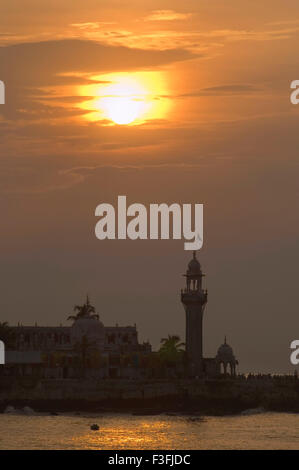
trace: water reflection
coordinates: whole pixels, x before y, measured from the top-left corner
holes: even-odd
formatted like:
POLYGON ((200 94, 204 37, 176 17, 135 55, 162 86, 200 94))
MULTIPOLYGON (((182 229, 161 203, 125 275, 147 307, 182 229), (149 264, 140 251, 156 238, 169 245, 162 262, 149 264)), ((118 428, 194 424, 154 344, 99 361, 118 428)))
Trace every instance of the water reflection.
POLYGON ((85 414, 78 416, 74 414, 68 414, 57 416, 36 415, 30 416, 0 414, 0 449, 122 449, 252 449, 299 449, 298 436, 299 416, 294 414, 272 413, 265 413, 256 415, 244 416, 214 417, 206 417, 202 419, 197 416, 139 416, 111 414, 107 415, 85 414), (92 431, 89 426, 96 422, 99 426, 99 431, 92 431))

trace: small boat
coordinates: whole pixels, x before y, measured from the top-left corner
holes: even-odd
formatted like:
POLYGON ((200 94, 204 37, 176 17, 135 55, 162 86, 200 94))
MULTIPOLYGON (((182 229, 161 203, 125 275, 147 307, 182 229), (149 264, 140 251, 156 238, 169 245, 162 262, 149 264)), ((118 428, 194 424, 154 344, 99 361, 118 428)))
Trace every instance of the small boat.
POLYGON ((90 427, 90 429, 95 431, 99 430, 99 426, 96 424, 92 424, 90 427))

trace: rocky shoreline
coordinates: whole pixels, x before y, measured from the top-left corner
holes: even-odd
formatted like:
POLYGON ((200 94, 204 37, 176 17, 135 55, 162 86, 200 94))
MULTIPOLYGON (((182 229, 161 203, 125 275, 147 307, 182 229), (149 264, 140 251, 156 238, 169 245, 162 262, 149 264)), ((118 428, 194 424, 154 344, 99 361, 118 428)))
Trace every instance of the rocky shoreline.
POLYGON ((171 396, 161 399, 129 400, 109 400, 94 401, 73 399, 61 400, 45 400, 41 399, 31 400, 30 399, 4 400, 0 401, 0 413, 6 412, 10 406, 17 410, 31 409, 37 412, 44 412, 52 414, 68 412, 112 413, 126 413, 143 416, 164 414, 197 415, 223 416, 240 414, 248 410, 262 410, 265 412, 284 412, 299 413, 299 400, 293 401, 283 400, 272 402, 265 400, 254 399, 250 400, 241 398, 237 399, 233 398, 203 399, 203 397, 182 402, 171 396))
POLYGON ((299 413, 299 380, 277 381, 273 380, 264 381, 220 380, 209 381, 203 380, 157 381, 129 381, 113 380, 105 381, 97 380, 93 381, 71 380, 59 381, 47 380, 31 382, 25 380, 9 381, 0 380, 0 414, 9 406, 19 409, 28 407, 38 412, 58 413, 63 412, 93 412, 106 413, 115 412, 145 415, 167 413, 192 414, 222 416, 242 413, 249 409, 262 409, 267 411, 299 413))

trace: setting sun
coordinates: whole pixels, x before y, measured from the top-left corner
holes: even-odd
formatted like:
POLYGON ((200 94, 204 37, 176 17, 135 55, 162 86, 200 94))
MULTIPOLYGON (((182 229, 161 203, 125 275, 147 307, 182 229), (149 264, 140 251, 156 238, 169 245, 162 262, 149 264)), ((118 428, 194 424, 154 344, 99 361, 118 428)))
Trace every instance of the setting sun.
POLYGON ((91 121, 106 120, 112 124, 125 125, 135 125, 143 123, 147 120, 160 119, 165 115, 169 105, 166 99, 162 99, 160 95, 165 94, 162 78, 157 74, 141 72, 139 73, 127 74, 107 75, 95 78, 103 81, 106 83, 80 87, 79 93, 83 96, 94 96, 94 99, 81 104, 81 108, 88 110, 87 119, 91 121))
POLYGON ((124 124, 128 124, 136 120, 142 113, 142 103, 130 97, 113 97, 111 98, 104 98, 100 101, 102 101, 103 109, 106 110, 108 116, 114 123, 122 125, 124 124))

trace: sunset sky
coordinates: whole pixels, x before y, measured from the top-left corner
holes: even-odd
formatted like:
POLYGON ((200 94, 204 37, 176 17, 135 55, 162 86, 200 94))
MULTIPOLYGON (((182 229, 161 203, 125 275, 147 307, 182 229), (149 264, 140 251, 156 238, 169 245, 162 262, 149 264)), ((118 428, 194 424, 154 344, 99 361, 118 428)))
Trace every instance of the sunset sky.
POLYGON ((1 276, 0 319, 15 323, 48 325, 65 324, 74 304, 82 303, 87 291, 105 325, 137 323, 140 341, 149 339, 156 349, 162 336, 177 333, 184 338, 184 312, 179 296, 185 280, 182 276, 192 253, 183 250, 183 241, 98 241, 94 234, 96 206, 104 201, 116 205, 118 195, 127 195, 128 203, 204 203, 204 248, 197 254, 206 277, 209 299, 204 322, 204 352, 207 357, 214 356, 225 335, 240 362, 240 371, 294 372, 289 360, 291 340, 298 339, 298 234, 298 180, 299 106, 290 104, 290 82, 299 78, 299 0, 261 2, 257 0, 190 0, 186 2, 158 0, 83 0, 2 0, 0 6, 0 79, 6 84, 6 104, 0 106, 1 276))

